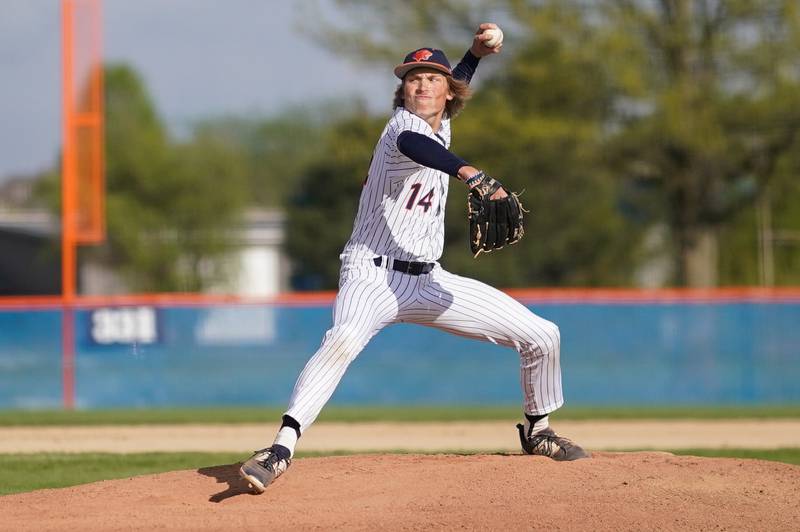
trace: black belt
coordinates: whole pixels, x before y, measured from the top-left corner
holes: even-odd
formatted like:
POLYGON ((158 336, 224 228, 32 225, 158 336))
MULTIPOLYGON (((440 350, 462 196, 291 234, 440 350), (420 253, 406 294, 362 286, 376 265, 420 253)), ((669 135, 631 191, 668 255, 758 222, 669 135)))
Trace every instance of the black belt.
MULTIPOLYGON (((427 274, 434 269, 435 263, 401 261, 396 259, 392 261, 391 268, 396 271, 416 276, 419 275, 427 274)), ((379 256, 373 259, 374 264, 380 267, 383 263, 383 257, 379 256)))

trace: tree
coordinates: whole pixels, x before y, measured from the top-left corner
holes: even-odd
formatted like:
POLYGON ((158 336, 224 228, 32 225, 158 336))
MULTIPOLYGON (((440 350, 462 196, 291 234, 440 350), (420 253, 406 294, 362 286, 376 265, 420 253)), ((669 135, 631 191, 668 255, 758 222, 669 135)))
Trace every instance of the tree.
POLYGON ((717 284, 718 231, 733 220, 743 208, 752 207, 774 175, 775 165, 794 142, 798 114, 794 106, 786 104, 787 94, 797 92, 798 13, 794 2, 772 1, 663 0, 655 3, 628 1, 608 2, 605 11, 609 21, 607 42, 618 51, 608 65, 620 72, 634 73, 637 82, 623 90, 628 108, 645 110, 625 117, 610 147, 610 163, 626 181, 646 192, 652 219, 663 219, 670 227, 675 259, 675 280, 678 284, 701 285, 717 284), (791 80, 777 73, 795 70, 791 80), (783 115, 785 120, 775 121, 776 113, 783 115))
MULTIPOLYGON (((454 119, 454 149, 517 190, 524 190, 522 201, 532 212, 526 216, 526 237, 512 249, 474 261, 466 253, 463 202, 451 203, 447 229, 450 236, 444 263, 488 281, 506 286, 553 285, 618 285, 627 283, 637 262, 638 229, 620 210, 615 179, 602 165, 606 135, 604 126, 612 117, 614 90, 611 79, 591 52, 596 35, 566 5, 561 8, 541 11, 531 23, 536 28, 535 37, 518 38, 514 44, 515 51, 497 74, 485 81, 463 115, 454 119)), ((456 184, 453 192, 458 196, 465 192, 456 184)))
MULTIPOLYGON (((463 36, 482 20, 495 19, 507 28, 505 63, 472 104, 458 127, 469 132, 457 141, 470 146, 465 153, 499 176, 540 175, 540 180, 527 188, 543 198, 530 198, 544 208, 581 206, 538 235, 539 243, 554 244, 543 251, 553 263, 528 278, 529 282, 614 283, 631 277, 641 232, 668 228, 668 246, 659 252, 673 258, 673 284, 705 285, 718 283, 717 268, 724 265, 726 282, 744 282, 717 241, 723 232, 728 241, 744 241, 730 236, 738 218, 763 203, 769 188, 787 188, 776 182, 796 176, 780 169, 796 145, 800 28, 799 8, 793 0, 606 0, 590 3, 573 0, 510 0, 492 3, 489 10, 467 0, 375 4, 361 0, 342 0, 339 7, 369 21, 368 30, 334 25, 316 36, 324 42, 358 59, 390 66, 403 42, 407 49, 430 40, 455 55, 463 51, 463 36), (545 200, 546 189, 555 175, 562 189, 545 200), (485 131, 502 131, 502 143, 486 139, 485 131), (585 199, 593 197, 599 201, 589 213, 585 199), (635 253, 632 257, 620 252, 621 244, 635 253)), ((486 269, 509 269, 505 256, 498 255, 486 269)), ((530 254, 524 267, 536 271, 542 255, 530 254)), ((749 246, 740 257, 753 257, 757 246, 749 246)), ((771 199, 771 208, 788 209, 771 199)), ((462 230, 448 226, 449 236, 462 230)), ((538 224, 535 211, 531 223, 538 224)))
MULTIPOLYGON (((105 67, 105 98, 106 200, 107 238, 104 244, 91 248, 82 248, 81 253, 105 264, 123 274, 133 289, 144 291, 197 291, 226 279, 225 258, 234 243, 230 232, 237 227, 246 201, 244 166, 234 151, 210 136, 199 133, 186 143, 176 143, 170 140, 141 80, 133 69, 124 65, 110 65, 105 67)), ((56 210, 60 209, 58 173, 52 172, 41 192, 56 210)))
POLYGON ((307 167, 319 159, 324 143, 325 132, 340 114, 344 116, 357 112, 356 107, 346 102, 327 102, 323 104, 309 104, 301 108, 291 108, 271 117, 246 117, 228 116, 203 119, 195 128, 196 133, 213 140, 236 153, 246 167, 247 184, 249 200, 252 204, 264 207, 279 208, 286 206, 297 183, 302 179, 307 167), (340 110, 333 114, 323 108, 340 110))
MULTIPOLYGON (((455 118, 452 150, 518 191, 525 190, 522 200, 533 212, 527 216, 527 236, 513 249, 473 259, 468 252, 464 188, 453 180, 448 205, 444 264, 454 270, 500 286, 624 284, 636 262, 637 229, 618 212, 613 178, 598 165, 611 88, 604 72, 592 58, 592 30, 580 16, 582 8, 576 2, 563 2, 531 14, 509 2, 520 25, 536 27, 538 40, 524 30, 511 37, 515 52, 506 57, 503 71, 492 69, 494 58, 484 62, 478 75, 478 93, 463 115, 455 118)), ((460 58, 477 23, 489 17, 471 2, 451 1, 375 4, 357 1, 339 2, 343 8, 355 10, 373 22, 368 26, 377 31, 361 32, 331 28, 318 35, 326 44, 383 66, 388 73, 405 43, 408 49, 430 41, 447 49, 451 58, 460 58)))
POLYGON ((243 164, 230 149, 209 136, 200 134, 184 144, 171 143, 141 82, 133 71, 125 66, 111 66, 106 69, 106 114, 108 244, 102 252, 103 257, 126 274, 136 289, 166 291, 171 290, 196 291, 225 278, 224 259, 233 245, 232 230, 238 226, 246 200, 243 164))

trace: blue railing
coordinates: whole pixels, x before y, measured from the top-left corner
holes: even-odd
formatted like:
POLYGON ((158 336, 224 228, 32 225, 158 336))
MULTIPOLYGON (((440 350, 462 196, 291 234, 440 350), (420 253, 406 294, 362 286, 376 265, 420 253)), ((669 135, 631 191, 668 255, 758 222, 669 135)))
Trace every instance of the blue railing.
MULTIPOLYGON (((800 301, 640 302, 600 302, 584 303, 533 301, 528 307, 559 325, 562 335, 562 370, 567 402, 574 405, 771 404, 800 402, 800 301)), ((318 346, 331 321, 330 305, 212 304, 205 306, 128 306, 75 309, 75 405, 84 408, 263 404, 281 406, 286 403, 299 371, 318 346)), ((340 404, 508 404, 520 402, 518 358, 513 350, 411 325, 392 325, 376 336, 349 369, 331 401, 340 404)), ((51 408, 63 405, 60 308, 0 309, 0 408, 51 408)))

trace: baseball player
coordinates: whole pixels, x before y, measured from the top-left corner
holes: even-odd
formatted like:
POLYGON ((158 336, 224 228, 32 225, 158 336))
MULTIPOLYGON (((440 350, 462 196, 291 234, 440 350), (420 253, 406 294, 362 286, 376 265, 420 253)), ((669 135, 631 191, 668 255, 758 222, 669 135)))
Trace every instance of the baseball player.
POLYGON ((470 48, 453 70, 443 51, 431 47, 411 51, 393 71, 401 81, 395 94, 394 111, 377 142, 363 188, 351 237, 342 251, 339 290, 335 301, 332 326, 298 378, 279 431, 270 447, 257 451, 240 469, 240 474, 260 493, 290 466, 298 439, 312 425, 351 363, 374 335, 391 323, 414 323, 513 348, 519 353, 524 419, 517 427, 524 452, 560 460, 573 460, 589 456, 581 447, 555 433, 548 425, 548 414, 563 405, 560 369, 560 338, 558 326, 534 314, 510 296, 483 283, 445 271, 438 263, 444 244, 444 216, 450 176, 454 176, 469 188, 471 246, 475 254, 515 242, 522 236, 522 210, 515 195, 509 193, 498 182, 449 151, 452 119, 463 107, 470 93, 468 85, 481 57, 500 52, 494 24, 484 22, 477 30, 470 48))

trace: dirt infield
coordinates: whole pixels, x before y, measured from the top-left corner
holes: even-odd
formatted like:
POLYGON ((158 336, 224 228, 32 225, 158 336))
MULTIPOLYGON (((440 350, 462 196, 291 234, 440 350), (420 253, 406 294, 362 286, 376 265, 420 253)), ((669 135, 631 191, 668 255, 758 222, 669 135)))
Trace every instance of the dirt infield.
POLYGON ((467 529, 632 530, 796 530, 800 517, 796 496, 800 491, 800 467, 767 461, 699 458, 651 452, 633 453, 596 453, 592 459, 562 464, 544 458, 515 455, 365 455, 300 459, 262 495, 252 495, 236 473, 237 465, 218 466, 0 497, 0 514, 5 530, 295 530, 299 529, 394 530, 467 529))
MULTIPOLYGON (((269 424, 205 425, 186 425, 93 426, 57 427, 0 427, 0 452, 114 452, 118 453, 167 451, 224 451, 248 453, 271 443, 277 426, 269 424)), ((742 419, 736 420, 622 420, 568 421, 554 423, 554 429, 588 448, 598 450, 645 449, 657 450, 703 448, 744 448, 755 449, 789 447, 800 447, 800 420, 792 419, 762 420, 742 419)), ((454 451, 510 452, 519 450, 519 441, 513 421, 482 421, 478 422, 404 423, 317 423, 303 437, 298 450, 323 452, 340 451, 356 452, 377 451, 443 452, 454 451)))

